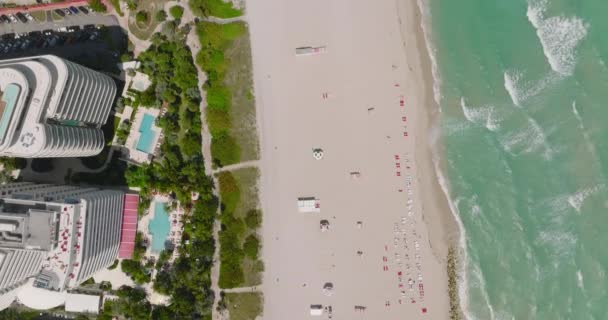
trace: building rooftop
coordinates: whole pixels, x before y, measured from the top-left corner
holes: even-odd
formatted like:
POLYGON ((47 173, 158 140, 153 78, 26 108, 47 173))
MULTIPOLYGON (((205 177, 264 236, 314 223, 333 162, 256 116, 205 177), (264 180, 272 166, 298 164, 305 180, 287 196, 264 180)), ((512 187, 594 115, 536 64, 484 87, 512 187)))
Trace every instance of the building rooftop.
MULTIPOLYGON (((48 251, 56 244, 56 230, 58 226, 58 221, 55 212, 47 210, 38 209, 29 207, 30 208, 21 208, 28 211, 22 212, 17 211, 12 212, 0 211, 0 247, 10 248, 33 249, 48 251)), ((9 208, 14 208, 19 207, 13 203, 9 208)))

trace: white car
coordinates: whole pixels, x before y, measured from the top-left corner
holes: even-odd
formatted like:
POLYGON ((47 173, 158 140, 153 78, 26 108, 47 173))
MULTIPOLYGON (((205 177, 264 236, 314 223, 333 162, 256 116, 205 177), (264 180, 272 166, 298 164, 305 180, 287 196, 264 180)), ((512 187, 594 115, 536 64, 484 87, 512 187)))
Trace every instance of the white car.
POLYGON ((26 12, 25 14, 24 12, 25 17, 30 21, 34 20, 33 19, 33 16, 30 15, 32 14, 30 14, 26 12))
POLYGON ((17 18, 14 16, 16 15, 10 14, 8 16, 11 21, 11 23, 15 23, 17 22, 17 18))

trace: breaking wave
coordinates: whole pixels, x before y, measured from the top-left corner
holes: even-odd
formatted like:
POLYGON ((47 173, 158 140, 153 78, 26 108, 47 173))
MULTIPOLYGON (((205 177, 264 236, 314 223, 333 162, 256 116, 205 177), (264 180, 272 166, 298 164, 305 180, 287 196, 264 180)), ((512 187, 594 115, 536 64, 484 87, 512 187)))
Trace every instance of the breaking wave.
POLYGON ((496 110, 494 106, 485 106, 473 108, 466 105, 464 97, 461 97, 461 106, 464 114, 467 120, 473 123, 484 127, 493 132, 497 131, 500 127, 499 119, 498 119, 496 110))
POLYGON ((587 27, 581 18, 575 17, 565 17, 561 16, 553 17, 546 17, 545 13, 547 6, 547 0, 531 0, 528 5, 527 14, 528 19, 535 29, 542 46, 544 54, 553 71, 566 76, 571 75, 575 69, 576 63, 576 50, 577 46, 585 37, 587 33, 587 27))
POLYGON ((537 95, 547 88, 560 81, 563 77, 554 73, 551 73, 536 82, 528 82, 523 80, 523 75, 521 72, 514 70, 508 70, 503 73, 504 83, 504 88, 508 93, 514 105, 521 107, 526 100, 537 95))

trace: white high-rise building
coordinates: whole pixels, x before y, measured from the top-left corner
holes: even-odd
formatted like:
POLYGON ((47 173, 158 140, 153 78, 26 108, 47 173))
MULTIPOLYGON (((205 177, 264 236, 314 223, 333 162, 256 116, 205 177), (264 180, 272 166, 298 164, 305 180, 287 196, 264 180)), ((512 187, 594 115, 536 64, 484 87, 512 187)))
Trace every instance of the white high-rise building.
POLYGON ((104 148, 104 136, 100 127, 107 121, 117 89, 113 80, 108 76, 54 56, 46 55, 0 61, 0 156, 6 156, 30 158, 45 157, 75 157, 96 155, 104 148))
POLYGON ((15 297, 28 306, 39 309, 51 308, 63 304, 66 290, 77 286, 98 271, 111 265, 118 255, 125 194, 120 191, 20 182, 0 185, 0 310, 8 307, 15 297))

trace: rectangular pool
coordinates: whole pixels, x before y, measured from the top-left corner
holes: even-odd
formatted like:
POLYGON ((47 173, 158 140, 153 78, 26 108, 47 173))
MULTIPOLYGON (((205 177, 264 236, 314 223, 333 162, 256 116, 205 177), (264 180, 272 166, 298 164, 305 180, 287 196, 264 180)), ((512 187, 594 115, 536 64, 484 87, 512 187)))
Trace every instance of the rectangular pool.
POLYGON ((156 253, 160 253, 165 247, 165 241, 166 241, 170 231, 170 218, 166 210, 166 202, 154 202, 154 218, 149 222, 148 226, 148 230, 152 237, 151 246, 152 252, 156 253))
POLYGON ((137 143, 136 148, 138 150, 150 154, 154 151, 154 144, 156 133, 152 130, 152 126, 155 120, 155 117, 147 113, 146 112, 143 116, 139 129, 140 133, 140 137, 137 143))

